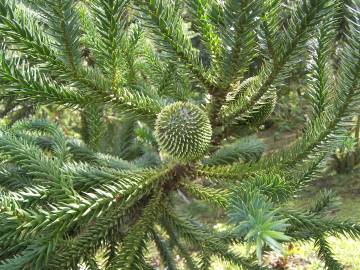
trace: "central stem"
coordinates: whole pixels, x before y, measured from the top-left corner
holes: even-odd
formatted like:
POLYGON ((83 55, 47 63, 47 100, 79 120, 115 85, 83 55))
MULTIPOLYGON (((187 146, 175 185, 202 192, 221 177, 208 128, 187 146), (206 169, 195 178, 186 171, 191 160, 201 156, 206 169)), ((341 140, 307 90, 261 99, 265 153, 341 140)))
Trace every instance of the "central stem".
POLYGON ((211 144, 214 146, 218 146, 223 136, 222 135, 223 131, 222 126, 223 126, 219 118, 219 114, 222 106, 225 100, 226 95, 226 91, 223 89, 216 87, 217 88, 212 88, 209 92, 212 97, 211 105, 209 115, 210 121, 212 128, 213 133, 212 134, 212 139, 211 144))

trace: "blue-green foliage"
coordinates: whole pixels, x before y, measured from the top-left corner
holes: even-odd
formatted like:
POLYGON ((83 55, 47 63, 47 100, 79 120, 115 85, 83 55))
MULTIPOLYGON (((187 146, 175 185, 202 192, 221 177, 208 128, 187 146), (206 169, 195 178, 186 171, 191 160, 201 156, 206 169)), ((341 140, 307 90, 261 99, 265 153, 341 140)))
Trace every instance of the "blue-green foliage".
POLYGON ((214 257, 245 269, 266 269, 261 260, 263 251, 268 248, 280 251, 283 242, 313 240, 319 256, 328 269, 338 269, 342 266, 335 260, 326 237, 330 235, 356 238, 360 237, 360 226, 352 222, 326 218, 325 212, 337 204, 332 192, 321 193, 310 209, 292 208, 286 204, 310 181, 316 180, 325 168, 330 155, 344 140, 360 107, 360 10, 354 1, 317 0, 287 1, 288 5, 279 0, 224 0, 93 0, 0 0, 0 98, 4 105, 0 114, 4 118, 0 130, 0 270, 113 269, 133 270, 154 269, 148 251, 156 248, 164 266, 170 269, 178 268, 176 257, 180 256, 188 269, 210 269, 214 257), (253 135, 272 114, 282 86, 300 60, 308 76, 309 120, 300 136, 290 145, 266 153, 264 142, 253 135), (225 229, 220 231, 205 225, 199 219, 183 214, 179 206, 182 200, 188 203, 197 199, 226 214, 221 216, 225 229), (18 120, 35 112, 39 106, 55 113, 66 111, 78 117, 73 131, 44 120, 18 120), (256 245, 256 254, 241 255, 231 248, 238 244, 256 245))

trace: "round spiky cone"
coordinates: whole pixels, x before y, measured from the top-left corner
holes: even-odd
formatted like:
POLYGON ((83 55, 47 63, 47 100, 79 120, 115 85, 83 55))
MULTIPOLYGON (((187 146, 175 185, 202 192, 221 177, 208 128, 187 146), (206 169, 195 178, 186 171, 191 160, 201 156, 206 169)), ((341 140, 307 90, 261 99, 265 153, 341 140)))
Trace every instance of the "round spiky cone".
POLYGON ((160 113, 157 118, 155 135, 161 150, 180 160, 187 161, 193 160, 201 157, 205 152, 211 140, 211 127, 210 122, 206 114, 198 107, 190 103, 176 102, 165 107, 160 113))

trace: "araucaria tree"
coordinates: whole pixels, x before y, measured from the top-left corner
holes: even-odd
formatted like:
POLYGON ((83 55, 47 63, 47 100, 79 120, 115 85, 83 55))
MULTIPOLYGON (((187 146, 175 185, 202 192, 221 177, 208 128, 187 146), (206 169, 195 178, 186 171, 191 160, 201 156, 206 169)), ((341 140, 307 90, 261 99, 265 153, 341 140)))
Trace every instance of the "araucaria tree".
POLYGON ((269 249, 280 250, 282 244, 291 241, 313 241, 318 254, 328 269, 342 269, 333 256, 327 240, 327 235, 360 237, 360 224, 326 218, 325 212, 333 201, 333 194, 326 192, 321 194, 311 209, 291 208, 285 203, 323 170, 327 159, 352 123, 353 114, 360 108, 360 12, 354 1, 314 0, 290 1, 290 8, 280 0, 122 0, 0 0, 0 91, 6 112, 28 106, 47 106, 80 112, 82 141, 70 138, 56 125, 45 120, 17 121, 11 125, 1 127, 0 144, 0 270, 25 269, 152 269, 149 255, 159 255, 166 269, 176 269, 181 266, 174 259, 180 256, 186 269, 209 269, 215 257, 246 269, 267 269, 262 263, 263 250, 269 249), (263 145, 254 136, 250 137, 274 110, 278 92, 298 61, 308 61, 309 120, 304 128, 302 136, 290 145, 269 154, 262 155, 263 145), (216 230, 183 213, 179 204, 183 198, 206 201, 211 207, 223 209, 224 230, 216 230), (240 255, 231 247, 246 243, 256 248, 247 255, 240 255), (335 42, 340 23, 346 25, 342 42, 335 42), (147 252, 150 246, 159 252, 147 252), (337 68, 332 64, 338 58, 337 68))

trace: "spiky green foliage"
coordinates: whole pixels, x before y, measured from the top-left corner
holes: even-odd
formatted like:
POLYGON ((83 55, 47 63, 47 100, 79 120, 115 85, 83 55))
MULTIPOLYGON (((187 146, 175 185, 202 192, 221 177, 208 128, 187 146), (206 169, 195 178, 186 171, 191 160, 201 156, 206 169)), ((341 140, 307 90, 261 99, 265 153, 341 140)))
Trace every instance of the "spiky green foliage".
POLYGON ((261 263, 263 249, 270 248, 280 250, 282 242, 314 240, 318 253, 328 269, 339 269, 341 265, 334 259, 326 237, 330 235, 356 238, 360 237, 360 226, 352 222, 326 218, 324 212, 334 205, 334 195, 324 191, 311 209, 293 209, 285 204, 310 181, 315 181, 326 165, 329 154, 339 145, 351 124, 354 113, 358 113, 360 96, 360 10, 351 0, 340 4, 334 0, 315 0, 293 1, 290 9, 284 9, 280 0, 255 1, 251 0, 194 0, 184 1, 158 0, 104 0, 86 1, 64 0, 1 0, 0 5, 0 99, 4 101, 2 113, 6 117, 0 129, 0 270, 33 269, 152 269, 149 252, 155 248, 167 269, 177 269, 175 256, 180 256, 188 269, 209 269, 214 257, 246 269, 267 269, 261 263), (254 136, 249 137, 272 113, 280 90, 297 61, 307 61, 309 109, 310 118, 301 137, 292 144, 267 154, 263 143, 254 136), (203 225, 200 220, 178 212, 181 199, 202 201, 227 213, 226 229, 220 232, 203 225), (76 112, 75 129, 62 128, 45 120, 16 121, 30 111, 45 105, 48 111, 76 112), (231 247, 239 244, 256 245, 256 255, 240 256, 231 247), (336 30, 343 27, 342 43, 335 43, 336 30), (332 59, 341 59, 337 69, 332 68, 332 59), (7 116, 20 107, 18 117, 7 116), (71 138, 69 134, 77 134, 82 140, 71 138), (340 13, 349 15, 338 21, 340 13))
POLYGON ((290 240, 290 237, 286 236, 284 232, 289 225, 286 219, 282 219, 273 209, 273 205, 267 199, 258 194, 255 194, 250 192, 250 193, 235 194, 229 212, 230 222, 235 224, 234 233, 235 233, 252 244, 256 244, 256 253, 259 260, 261 261, 262 251, 266 244, 275 250, 281 251, 281 245, 278 241, 290 240), (240 201, 238 197, 242 199, 240 201))
POLYGON ((260 140, 255 137, 243 137, 231 143, 224 145, 210 156, 208 159, 204 160, 204 164, 212 165, 229 164, 240 161, 244 162, 255 161, 259 159, 263 153, 265 149, 264 144, 260 140))

